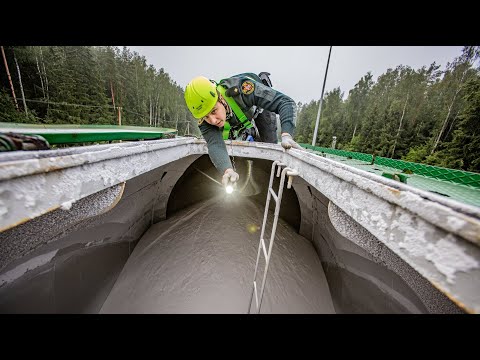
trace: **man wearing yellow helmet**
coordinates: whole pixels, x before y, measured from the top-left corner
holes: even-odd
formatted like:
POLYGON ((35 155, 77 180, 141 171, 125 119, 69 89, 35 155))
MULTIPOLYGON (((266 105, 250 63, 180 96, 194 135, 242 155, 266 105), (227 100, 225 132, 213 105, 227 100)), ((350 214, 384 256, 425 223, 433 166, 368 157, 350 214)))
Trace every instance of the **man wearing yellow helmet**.
POLYGON ((243 73, 221 80, 217 83, 202 76, 195 77, 187 85, 185 91, 185 101, 189 110, 198 121, 199 128, 207 143, 210 158, 215 167, 223 174, 222 183, 234 182, 238 181, 239 176, 233 169, 224 140, 229 139, 240 139, 245 140, 254 138, 258 141, 277 143, 277 132, 276 114, 280 115, 282 146, 286 149, 294 148, 302 149, 293 139, 295 118, 296 114, 294 101, 289 97, 271 87, 271 82, 265 72, 258 75, 251 73, 243 73), (258 134, 250 121, 254 119, 258 134))

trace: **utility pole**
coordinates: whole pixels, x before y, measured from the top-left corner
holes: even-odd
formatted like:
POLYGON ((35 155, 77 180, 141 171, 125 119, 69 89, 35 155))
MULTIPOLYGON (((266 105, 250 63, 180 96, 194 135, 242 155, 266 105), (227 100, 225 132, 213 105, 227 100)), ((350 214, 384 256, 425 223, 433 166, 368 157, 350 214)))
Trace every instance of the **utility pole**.
POLYGON ((332 47, 331 45, 330 48, 327 63, 324 80, 323 84, 321 97, 318 111, 316 121, 314 133, 312 142, 312 146, 315 146, 318 128, 321 111, 324 93, 329 64, 332 47))
POLYGON ((15 105, 17 110, 19 110, 18 105, 15 94, 14 89, 9 70, 8 65, 5 54, 3 45, 2 47, 1 45, 1 50, 5 66, 11 89, 15 105))

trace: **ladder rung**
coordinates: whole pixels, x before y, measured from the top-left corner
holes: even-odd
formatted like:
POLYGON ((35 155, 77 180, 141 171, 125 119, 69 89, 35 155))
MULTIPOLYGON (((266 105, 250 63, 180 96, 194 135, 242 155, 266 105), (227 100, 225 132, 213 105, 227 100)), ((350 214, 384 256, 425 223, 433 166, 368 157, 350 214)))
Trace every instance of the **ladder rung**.
POLYGON ((273 197, 276 203, 278 200, 278 198, 276 194, 272 188, 269 188, 269 191, 273 197))
MULTIPOLYGON (((275 167, 278 162, 278 160, 272 164, 272 170, 268 189, 268 193, 263 221, 262 230, 260 237, 260 244, 266 261, 262 283, 260 297, 260 301, 257 287, 256 280, 260 257, 260 250, 258 248, 253 285, 253 291, 250 300, 248 312, 250 313, 253 299, 253 294, 255 294, 256 309, 258 314, 260 312, 260 308, 264 292, 264 287, 268 269, 269 261, 269 256, 270 256, 275 236, 274 235, 278 224, 277 223, 282 195, 283 188, 279 186, 278 194, 272 189, 272 180, 274 175, 275 167), (269 249, 267 252, 265 240, 263 237, 268 213, 268 208, 271 194, 276 203, 275 216, 272 227, 272 231, 269 243, 269 249)), ((285 173, 289 178, 286 188, 290 189, 292 176, 299 175, 296 171, 290 168, 285 168, 286 172, 282 173, 282 177, 280 183, 283 185, 285 173)), ((281 170, 280 166, 285 166, 285 164, 279 164, 277 177, 279 176, 281 170)))
POLYGON ((261 238, 261 244, 263 251, 266 261, 268 261, 268 259, 266 247, 265 243, 263 238, 261 238))

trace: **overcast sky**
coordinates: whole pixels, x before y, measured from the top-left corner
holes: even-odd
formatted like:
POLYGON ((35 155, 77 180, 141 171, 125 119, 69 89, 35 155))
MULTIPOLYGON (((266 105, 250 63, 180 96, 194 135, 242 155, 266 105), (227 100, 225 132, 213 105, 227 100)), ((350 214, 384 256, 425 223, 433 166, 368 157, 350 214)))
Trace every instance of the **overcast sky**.
MULTIPOLYGON (((191 78, 200 75, 216 80, 243 72, 269 72, 274 88, 288 95, 296 102, 306 103, 320 99, 329 51, 329 46, 127 46, 133 51, 146 58, 148 64, 152 64, 157 70, 163 68, 177 84, 184 88, 191 78)), ((435 62, 445 69, 446 64, 461 55, 462 46, 333 46, 329 66, 325 88, 325 93, 337 87, 347 96, 350 89, 370 70, 375 80, 388 69, 401 65, 408 65, 415 69, 435 62)))

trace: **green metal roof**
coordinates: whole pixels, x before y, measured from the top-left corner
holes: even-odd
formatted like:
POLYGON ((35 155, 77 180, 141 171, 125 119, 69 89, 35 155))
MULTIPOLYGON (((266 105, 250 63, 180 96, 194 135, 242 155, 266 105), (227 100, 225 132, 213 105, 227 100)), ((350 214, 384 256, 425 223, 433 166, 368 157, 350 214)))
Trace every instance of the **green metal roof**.
POLYGON ((0 122, 0 132, 10 132, 19 133, 27 135, 39 135, 46 139, 51 144, 62 144, 120 140, 130 140, 159 139, 164 138, 166 134, 175 135, 177 130, 168 128, 148 127, 105 125, 54 125, 32 124, 10 123, 0 122))
POLYGON ((389 178, 406 183, 411 186, 452 198, 463 203, 480 207, 480 173, 475 173, 410 162, 381 157, 363 153, 346 151, 337 149, 317 147, 307 144, 299 144, 304 148, 313 150, 313 152, 339 162, 373 173, 389 178))

